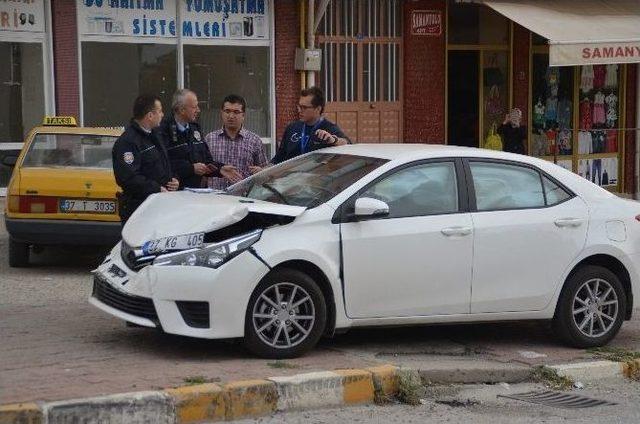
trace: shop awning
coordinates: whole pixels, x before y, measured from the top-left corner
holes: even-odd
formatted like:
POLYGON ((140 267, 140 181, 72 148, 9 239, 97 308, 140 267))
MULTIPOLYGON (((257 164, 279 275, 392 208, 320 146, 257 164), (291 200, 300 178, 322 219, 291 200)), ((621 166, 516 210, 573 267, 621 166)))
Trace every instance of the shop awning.
POLYGON ((513 21, 549 40, 550 66, 559 66, 618 63, 633 63, 640 62, 640 0, 493 0, 487 0, 483 3, 513 21))

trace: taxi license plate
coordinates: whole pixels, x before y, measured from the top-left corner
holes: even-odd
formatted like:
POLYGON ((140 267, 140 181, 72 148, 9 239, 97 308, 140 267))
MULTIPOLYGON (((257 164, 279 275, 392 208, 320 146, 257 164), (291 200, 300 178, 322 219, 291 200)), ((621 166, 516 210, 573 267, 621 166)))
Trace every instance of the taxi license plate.
POLYGON ((110 200, 100 200, 78 199, 60 199, 59 204, 59 210, 63 213, 86 213, 109 214, 114 214, 117 212, 116 201, 110 200))
POLYGON ((177 236, 166 237, 145 242, 142 248, 144 254, 151 254, 173 250, 183 250, 203 247, 202 246, 204 241, 204 233, 195 233, 177 236))

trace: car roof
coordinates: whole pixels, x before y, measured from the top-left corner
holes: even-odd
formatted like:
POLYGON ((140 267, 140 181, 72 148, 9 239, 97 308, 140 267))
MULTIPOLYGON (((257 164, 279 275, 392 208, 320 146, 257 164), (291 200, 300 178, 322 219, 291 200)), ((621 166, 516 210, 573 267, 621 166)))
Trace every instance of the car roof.
POLYGON ((33 128, 33 132, 39 134, 69 134, 92 135, 119 136, 124 132, 124 128, 91 127, 59 126, 38 126, 33 128))
POLYGON ((323 153, 337 153, 379 158, 383 159, 404 161, 405 160, 414 160, 444 157, 481 157, 523 161, 528 162, 528 156, 518 155, 510 153, 498 151, 477 148, 439 144, 397 143, 386 143, 382 144, 354 144, 328 148, 322 150, 323 153))

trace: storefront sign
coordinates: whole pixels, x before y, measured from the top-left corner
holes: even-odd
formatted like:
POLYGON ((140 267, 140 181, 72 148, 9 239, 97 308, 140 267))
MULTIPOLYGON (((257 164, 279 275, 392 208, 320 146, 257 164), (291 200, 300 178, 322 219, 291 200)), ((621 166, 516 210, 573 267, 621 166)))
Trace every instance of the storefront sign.
POLYGON ((433 36, 440 36, 442 33, 442 12, 434 10, 416 10, 412 11, 411 22, 411 31, 412 35, 433 36))
POLYGON ((81 33, 85 35, 126 36, 157 37, 176 37, 176 24, 175 20, 176 8, 175 0, 78 0, 78 23, 81 33))
POLYGON ((640 63, 640 42, 624 42, 620 43, 602 43, 592 44, 588 43, 570 44, 551 44, 549 49, 550 59, 550 66, 566 66, 577 65, 600 64, 640 63))
POLYGON ((190 38, 216 38, 239 39, 269 39, 268 0, 222 0, 217 1, 195 0, 184 0, 180 2, 182 8, 181 13, 182 21, 182 36, 190 38))
POLYGON ((176 37, 180 31, 184 38, 265 39, 269 37, 268 0, 77 0, 79 1, 78 12, 81 33, 85 35, 150 37, 176 37), (180 4, 181 22, 176 24, 176 1, 180 4))
POLYGON ((4 31, 27 32, 44 32, 45 28, 44 0, 0 0, 0 32, 4 31))

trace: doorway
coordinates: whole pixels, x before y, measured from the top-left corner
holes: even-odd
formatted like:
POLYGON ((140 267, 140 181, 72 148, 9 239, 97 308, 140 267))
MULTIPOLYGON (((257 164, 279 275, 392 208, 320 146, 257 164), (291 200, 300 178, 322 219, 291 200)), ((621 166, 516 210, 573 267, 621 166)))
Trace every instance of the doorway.
POLYGON ((479 95, 479 84, 478 79, 480 63, 480 51, 455 51, 448 51, 448 123, 447 136, 448 144, 453 145, 479 147, 479 95))

